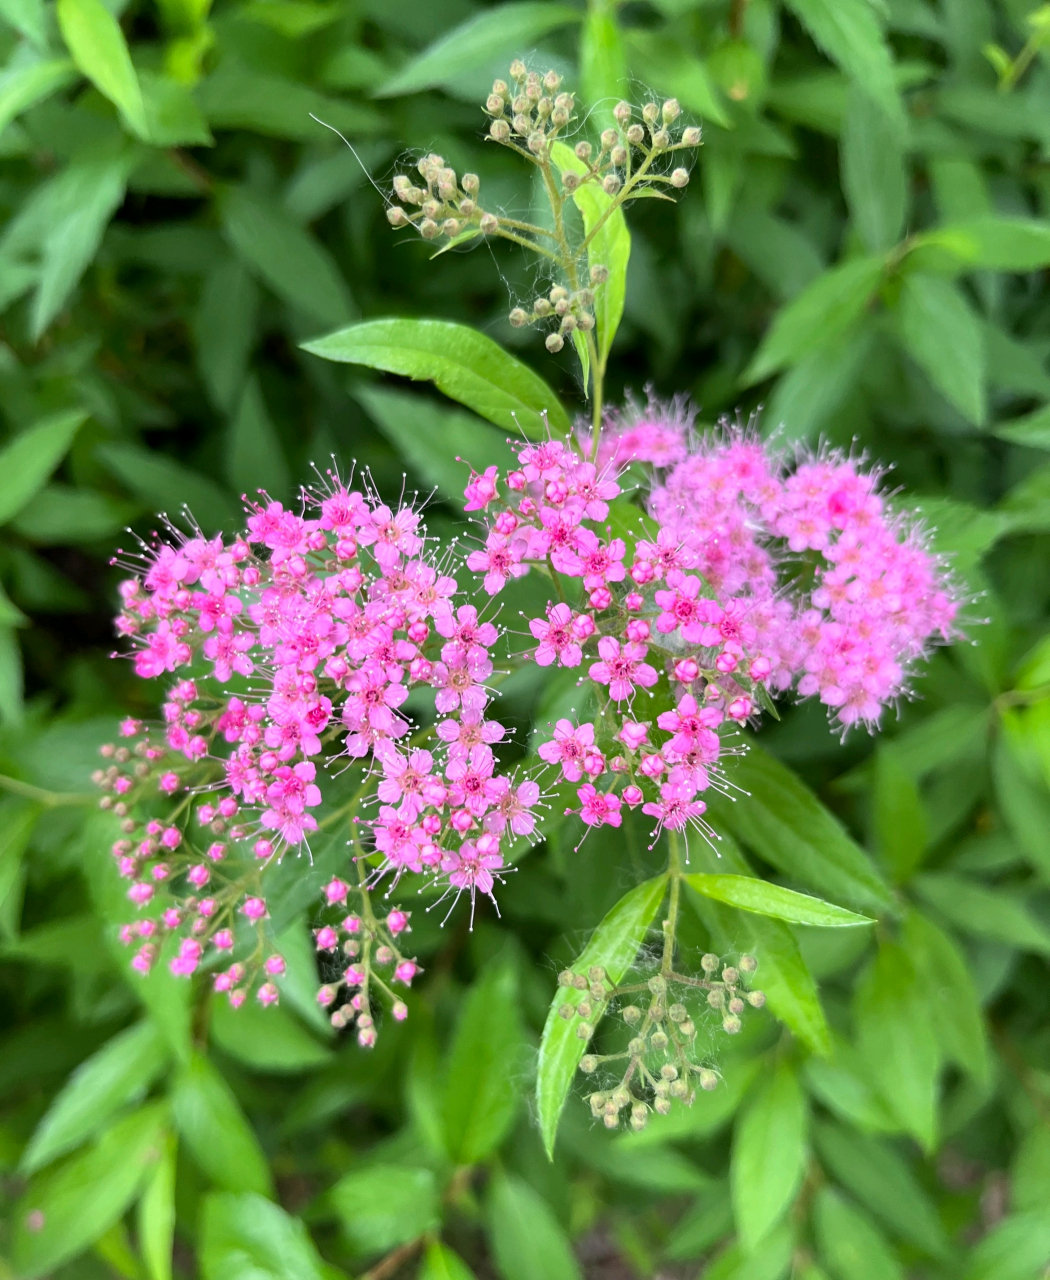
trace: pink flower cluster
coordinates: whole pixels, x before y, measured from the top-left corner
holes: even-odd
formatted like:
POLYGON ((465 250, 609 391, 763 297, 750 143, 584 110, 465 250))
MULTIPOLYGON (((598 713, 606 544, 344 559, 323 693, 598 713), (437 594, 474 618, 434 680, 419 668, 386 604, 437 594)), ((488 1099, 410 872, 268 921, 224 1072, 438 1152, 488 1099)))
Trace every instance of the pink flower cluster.
MULTIPOLYGON (((173 672, 178 678, 164 706, 164 747, 142 739, 131 770, 112 769, 100 777, 129 835, 113 848, 133 905, 155 913, 125 928, 126 941, 141 940, 134 967, 148 972, 164 933, 185 932, 171 970, 185 976, 240 944, 237 924, 256 928, 256 965, 238 963, 218 976, 216 986, 238 1004, 261 966, 268 973, 265 896, 259 886, 267 869, 316 832, 323 798, 318 770, 339 756, 364 770, 360 794, 347 816, 357 857, 367 860, 366 883, 409 871, 432 878, 447 893, 491 894, 509 841, 532 834, 538 784, 497 773, 492 746, 504 737, 504 726, 486 716, 497 631, 471 604, 454 605, 455 579, 428 558, 419 514, 408 506, 395 511, 335 481, 320 495, 306 494, 300 515, 274 502, 249 509, 246 534, 230 542, 196 536, 149 550, 144 572, 123 584, 118 630, 135 644, 134 667, 145 678, 173 672), (430 689, 439 719, 415 737, 402 707, 415 686, 430 689), (149 789, 182 799, 170 823, 127 816, 149 789), (378 799, 378 813, 366 822, 356 815, 370 792, 378 799), (191 792, 197 794, 196 824, 189 822, 191 792)), ((271 1003, 277 988, 265 982, 258 998, 271 1003)), ((390 951, 390 931, 371 940, 390 951)))
POLYGON ((942 566, 912 529, 889 514, 877 491, 878 477, 837 453, 804 460, 793 468, 743 432, 726 429, 704 441, 692 440, 680 406, 662 414, 652 403, 643 414, 608 422, 597 453, 603 468, 586 461, 571 443, 554 440, 519 447, 519 467, 505 477, 506 499, 494 467, 467 489, 470 509, 485 511, 485 546, 467 558, 491 595, 532 566, 549 576, 561 599, 529 622, 537 664, 579 668, 597 694, 599 714, 590 724, 560 720, 538 754, 578 787, 579 815, 588 826, 621 825, 623 806, 640 807, 662 828, 704 827, 701 794, 716 777, 723 728, 752 719, 771 696, 795 685, 802 696, 818 695, 844 726, 878 720, 884 705, 904 692, 907 667, 935 641, 951 637, 958 606, 942 566), (620 498, 619 469, 642 459, 668 468, 650 494, 651 523, 633 543, 612 534, 609 504, 620 498), (642 693, 654 701, 648 720, 637 710, 642 693))

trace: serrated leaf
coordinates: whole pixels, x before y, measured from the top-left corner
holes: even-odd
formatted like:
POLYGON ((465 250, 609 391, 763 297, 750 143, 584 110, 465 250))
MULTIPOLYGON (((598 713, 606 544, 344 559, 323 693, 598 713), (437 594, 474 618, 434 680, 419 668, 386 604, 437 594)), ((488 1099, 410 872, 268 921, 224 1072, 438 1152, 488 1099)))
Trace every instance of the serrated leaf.
POLYGON ((863 315, 882 278, 884 263, 880 257, 862 257, 845 262, 823 273, 778 313, 754 357, 742 376, 743 385, 750 385, 787 366, 795 364, 817 347, 833 342, 839 342, 863 315))
POLYGON ((940 392, 972 423, 982 426, 987 415, 985 346, 979 319, 958 287, 950 281, 925 272, 915 272, 904 276, 898 306, 900 335, 905 349, 917 362, 940 392))
POLYGON ((545 1201, 522 1179, 516 1175, 499 1172, 493 1178, 489 1188, 488 1207, 489 1234, 495 1261, 503 1280, 582 1280, 582 1274, 564 1230, 545 1201))
POLYGON ((272 1195, 271 1174, 262 1150, 230 1087, 209 1060, 195 1052, 175 1079, 172 1096, 173 1109, 176 1126, 198 1165, 221 1190, 250 1191, 263 1195, 272 1195))
POLYGON ((17 436, 0 451, 0 524, 6 523, 16 516, 42 488, 68 451, 77 432, 88 416, 80 409, 55 414, 35 424, 17 436))
POLYGON ((19 1168, 28 1175, 84 1141, 108 1123, 117 1111, 144 1094, 170 1061, 170 1052, 163 1038, 151 1021, 146 1020, 117 1035, 79 1067, 55 1098, 34 1132, 22 1155, 19 1168))
POLYGON ((457 1166, 478 1164, 498 1149, 513 1123, 519 1103, 517 1078, 522 1065, 521 1056, 525 1044, 517 991, 517 973, 509 962, 491 964, 472 988, 463 1005, 448 1058, 443 1104, 443 1119, 446 1151, 457 1166))
POLYGON ((445 321, 398 319, 380 319, 357 324, 303 344, 303 349, 324 359, 374 368, 418 380, 433 381, 441 391, 507 431, 533 439, 545 439, 549 432, 566 435, 571 427, 570 419, 552 391, 539 376, 484 335, 467 326, 445 321))
POLYGON ((102 94, 118 107, 131 129, 140 137, 148 138, 148 125, 141 91, 125 38, 117 20, 100 0, 58 0, 56 13, 63 38, 77 66, 102 94))
POLYGON ((221 204, 224 231, 231 244, 246 265, 282 299, 308 316, 324 324, 344 323, 355 310, 348 290, 334 259, 313 235, 298 224, 277 204, 264 199, 242 187, 231 187, 223 193, 221 204))
POLYGON ((816 44, 858 85, 881 107, 890 119, 902 122, 904 112, 895 84, 892 54, 879 28, 874 9, 864 0, 788 0, 788 5, 806 28, 816 44))
POLYGON ((793 1067, 785 1060, 780 1060, 738 1118, 734 1131, 730 1175, 735 1220, 745 1249, 752 1251, 766 1238, 788 1210, 801 1183, 805 1165, 807 1120, 805 1100, 793 1067))
POLYGON ((505 3, 478 13, 443 35, 382 85, 374 95, 380 98, 412 94, 424 89, 451 85, 464 74, 494 61, 505 53, 510 59, 551 31, 580 21, 580 12, 565 5, 527 0, 523 3, 505 3))
POLYGON ((249 1194, 211 1194, 204 1199, 200 1222, 199 1253, 201 1273, 205 1280, 331 1280, 333 1272, 322 1260, 302 1222, 260 1195, 249 1194))
MULTIPOLYGON (((583 994, 575 988, 559 988, 555 993, 541 1039, 536 1090, 538 1113, 541 1133, 548 1156, 552 1158, 558 1122, 579 1062, 586 1050, 586 1042, 576 1037, 576 1022, 558 1015, 564 1003, 576 1004, 583 994)), ((574 964, 574 971, 585 972, 593 965, 604 968, 611 983, 619 982, 634 960, 666 892, 664 877, 657 877, 638 886, 623 897, 607 914, 574 964)))
POLYGON ((823 927, 852 927, 875 923, 872 919, 814 897, 797 892, 758 878, 740 875, 692 874, 684 878, 698 893, 742 910, 792 923, 823 927))
POLYGON ((892 910, 893 902, 889 890, 870 861, 837 820, 790 770, 759 747, 751 746, 745 756, 733 762, 728 771, 729 779, 747 793, 735 803, 721 796, 711 796, 708 809, 713 820, 785 874, 815 890, 869 911, 892 910))
POLYGON ((19 1276, 29 1280, 50 1272, 88 1246, 118 1221, 135 1197, 149 1172, 162 1155, 168 1116, 167 1104, 156 1103, 134 1112, 108 1129, 94 1146, 62 1166, 58 1172, 31 1184, 14 1212, 13 1262, 19 1276))

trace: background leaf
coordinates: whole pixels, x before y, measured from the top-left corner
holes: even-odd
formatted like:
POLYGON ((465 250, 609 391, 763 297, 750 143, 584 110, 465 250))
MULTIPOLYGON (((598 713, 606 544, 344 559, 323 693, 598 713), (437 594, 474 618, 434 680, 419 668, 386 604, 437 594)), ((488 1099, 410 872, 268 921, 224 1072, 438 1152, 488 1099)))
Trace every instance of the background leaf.
POLYGON ((793 1068, 786 1062, 780 1061, 739 1117, 734 1130, 731 1175, 734 1214, 743 1245, 750 1253, 765 1238, 788 1210, 802 1180, 806 1151, 806 1116, 805 1101, 793 1068))
POLYGON ((581 1273, 565 1233, 547 1204, 525 1181, 515 1175, 499 1174, 493 1179, 488 1196, 489 1231, 496 1263, 503 1280, 579 1280, 581 1273))

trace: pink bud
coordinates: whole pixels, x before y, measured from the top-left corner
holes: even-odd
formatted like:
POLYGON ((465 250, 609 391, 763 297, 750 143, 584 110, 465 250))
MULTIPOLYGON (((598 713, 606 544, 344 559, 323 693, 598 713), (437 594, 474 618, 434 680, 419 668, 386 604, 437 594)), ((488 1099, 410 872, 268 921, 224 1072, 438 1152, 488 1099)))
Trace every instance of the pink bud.
POLYGON ((226 845, 221 842, 213 842, 206 851, 206 856, 211 860, 215 862, 221 861, 224 857, 226 852, 226 845))
POLYGON ((275 954, 268 957, 264 965, 265 971, 272 976, 281 976, 285 974, 286 970, 286 963, 283 957, 278 954, 275 954))
POLYGON ((395 979, 409 985, 419 971, 417 966, 414 961, 408 960, 401 962, 396 968, 394 974, 395 979))
POLYGON ((335 987, 328 985, 319 988, 316 998, 318 1003, 323 1007, 328 1007, 334 1002, 337 993, 335 987))
POLYGON ((141 907, 150 901, 153 896, 154 891, 153 886, 147 883, 137 882, 130 887, 127 894, 128 898, 137 906, 141 907))
POLYGON ((642 609, 644 605, 644 598, 639 592, 630 592, 624 599, 624 607, 631 612, 636 612, 642 609))
POLYGON ((136 931, 133 925, 125 925, 120 927, 118 936, 121 943, 128 946, 134 939, 136 931))
POLYGON ((255 922, 263 918, 266 914, 266 905, 263 899, 256 897, 251 897, 245 900, 243 908, 244 913, 250 921, 255 922))
POLYGON ((214 946, 221 951, 227 951, 232 950, 234 943, 234 937, 232 931, 228 929, 221 929, 214 934, 212 941, 214 946))
POLYGON ((429 626, 424 621, 416 621, 409 626, 406 633, 409 640, 416 644, 423 644, 428 639, 430 632, 429 626))
POLYGON ((575 638, 580 641, 585 641, 595 634, 597 628, 593 617, 588 614, 580 614, 575 617, 571 624, 571 630, 575 638))
POLYGON ((161 918, 165 927, 170 930, 177 929, 181 922, 181 916, 179 911, 174 908, 169 908, 163 912, 161 918))
POLYGON ((718 655, 715 661, 715 666, 718 671, 724 674, 729 674, 736 670, 738 664, 738 660, 736 656, 729 652, 724 651, 718 655))
POLYGON ((771 674, 772 668, 772 664, 765 656, 757 656, 749 663, 749 674, 751 678, 757 681, 765 680, 771 674))
POLYGON ((210 876, 210 871, 204 864, 196 864, 190 868, 187 874, 187 881, 196 888, 202 888, 208 883, 210 876))
POLYGON ((216 899, 206 898, 200 901, 198 908, 198 912, 201 917, 207 918, 213 915, 217 907, 216 899))
POLYGON ((260 987, 255 998, 266 1008, 279 1002, 279 992, 277 988, 274 984, 267 982, 260 987))
POLYGON ((651 636, 651 629, 649 623, 643 619, 632 619, 627 623, 626 632, 626 636, 629 641, 641 643, 647 642, 651 636))
POLYGON ((700 670, 697 663, 692 658, 687 658, 681 660, 675 664, 674 671, 674 675, 675 679, 683 683, 690 683, 694 681, 698 678, 700 670))
POLYGON ((237 800, 229 796, 223 798, 220 802, 218 808, 220 814, 225 818, 231 818, 238 812, 239 806, 237 800))
POLYGON ((170 873, 170 869, 166 863, 158 863, 152 867, 151 874, 154 880, 159 882, 167 879, 170 873))
POLYGON ((377 1034, 374 1027, 361 1028, 358 1032, 357 1038, 359 1045, 363 1048, 373 1048, 377 1039, 377 1034))
POLYGON ((142 726, 142 722, 129 717, 121 721, 119 728, 120 735, 123 737, 135 737, 141 730, 142 726))
POLYGON ((660 754, 651 754, 643 758, 639 766, 639 771, 642 775, 653 779, 658 778, 665 768, 665 762, 660 754))
POLYGON ((625 720, 617 737, 631 751, 637 750, 647 741, 648 729, 646 724, 625 720))
POLYGON ((365 980, 365 972, 360 966, 352 965, 345 970, 344 978, 348 986, 361 986, 365 980))
POLYGON ((347 933, 354 934, 360 932, 362 925, 361 919, 356 916, 352 915, 345 918, 342 923, 342 927, 347 933))
POLYGON ((607 609, 611 606, 613 597, 611 591, 605 586, 599 586, 592 590, 589 596, 589 602, 592 607, 600 611, 607 609))
POLYGON ((409 915, 398 909, 394 909, 388 915, 386 919, 387 927, 391 933, 396 936, 408 928, 409 922, 409 915))
POLYGON ((182 838, 182 833, 177 827, 171 826, 164 830, 161 836, 161 843, 165 848, 173 850, 180 845, 182 838))
POLYGON ((637 585, 642 586, 652 582, 657 576, 656 570, 649 562, 642 560, 637 560, 632 566, 630 572, 630 577, 637 585))
POLYGON ((118 870, 121 876, 128 878, 133 877, 137 872, 138 864, 136 859, 131 857, 122 857, 118 863, 118 870))
POLYGON ((242 1006, 246 998, 246 992, 241 989, 230 991, 228 998, 230 1005, 235 1009, 242 1006))
POLYGON ((399 1000, 394 1002, 391 1011, 395 1020, 400 1021, 404 1021, 408 1015, 408 1006, 402 1001, 399 1000))
POLYGON ((519 522, 517 516, 512 512, 506 511, 501 513, 497 516, 494 526, 495 531, 502 536, 507 537, 514 533, 518 526, 519 522))
POLYGON ((166 772, 158 780, 159 789, 164 793, 171 794, 177 790, 179 785, 179 778, 177 774, 173 772, 166 772))
POLYGON ((465 809, 460 809, 452 813, 449 820, 449 825, 457 832, 462 834, 470 830, 474 824, 473 819, 469 811, 465 809))
POLYGON ((328 903, 333 904, 340 903, 346 900, 349 890, 347 885, 338 878, 333 878, 325 887, 324 891, 328 903))
POLYGON ((507 474, 507 485, 512 490, 519 491, 524 489, 526 484, 526 478, 523 471, 515 470, 507 474))
POLYGON ((739 722, 745 721, 752 713, 754 708, 751 699, 745 695, 731 702, 727 708, 727 714, 729 718, 739 722))
POLYGON ((271 857, 274 851, 274 847, 271 841, 261 838, 254 843, 253 850, 255 857, 260 860, 265 860, 271 857))
POLYGON ((622 795, 622 799, 629 807, 633 808, 643 802, 644 794, 637 785, 631 784, 624 788, 622 795))
POLYGON ((619 773, 626 772, 628 768, 628 763, 625 757, 621 756, 615 756, 610 762, 609 766, 613 773, 619 773))
POLYGON ((317 949, 321 951, 332 951, 338 944, 338 934, 335 929, 329 926, 324 926, 316 931, 315 939, 317 949))

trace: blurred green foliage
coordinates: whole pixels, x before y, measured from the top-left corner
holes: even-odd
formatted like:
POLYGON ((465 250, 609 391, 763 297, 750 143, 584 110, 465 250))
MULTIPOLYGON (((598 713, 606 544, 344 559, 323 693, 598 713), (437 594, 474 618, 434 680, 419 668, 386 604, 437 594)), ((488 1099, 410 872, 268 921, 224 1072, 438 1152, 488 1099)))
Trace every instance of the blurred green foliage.
MULTIPOLYGON (((0 1145, 5 1276, 330 1280, 339 1275, 526 1280, 700 1274, 712 1280, 1035 1280, 1050 1262, 1050 307, 1050 78, 1046 11, 1019 0, 659 0, 485 4, 448 0, 0 0, 0 411, 0 948, 0 1145), (720 1087, 638 1135, 606 1135, 571 1098, 550 1164, 532 1111, 536 1047, 556 978, 615 902, 647 875, 644 855, 614 834, 583 844, 555 825, 472 932, 416 914, 414 942, 429 971, 404 1026, 385 1026, 373 1053, 337 1041, 310 1005, 307 910, 281 936, 308 981, 277 1010, 232 1012, 159 969, 145 982, 131 976, 113 930, 124 909, 86 780, 120 710, 150 713, 157 695, 106 658, 116 576, 106 565, 126 523, 143 535, 186 502, 205 530, 231 525, 240 493, 263 487, 285 500, 331 456, 369 466, 380 490, 436 486, 431 519, 442 536, 456 532, 454 454, 498 456, 500 434, 466 412, 305 354, 299 344, 352 319, 418 315, 470 323, 534 365, 570 405, 581 403, 569 351, 552 360, 506 321, 511 304, 530 295, 532 267, 504 243, 441 255, 389 236, 382 197, 398 154, 437 149, 509 211, 530 210, 532 191, 502 153, 482 143, 479 101, 513 55, 565 72, 599 122, 620 95, 673 93, 706 133, 692 187, 676 206, 647 200, 633 211, 626 313, 613 351, 610 392, 689 392, 705 421, 766 402, 762 429, 802 442, 829 441, 891 463, 902 509, 920 509, 973 592, 973 644, 936 654, 882 738, 833 738, 818 706, 787 710, 739 769, 753 800, 716 810, 724 858, 696 870, 767 875, 880 914, 879 930, 828 930, 752 916, 698 890, 684 902, 686 942, 698 951, 755 950, 771 1005, 719 1054, 720 1087)), ((504 714, 523 734, 568 692, 527 666, 504 689, 504 714)))

